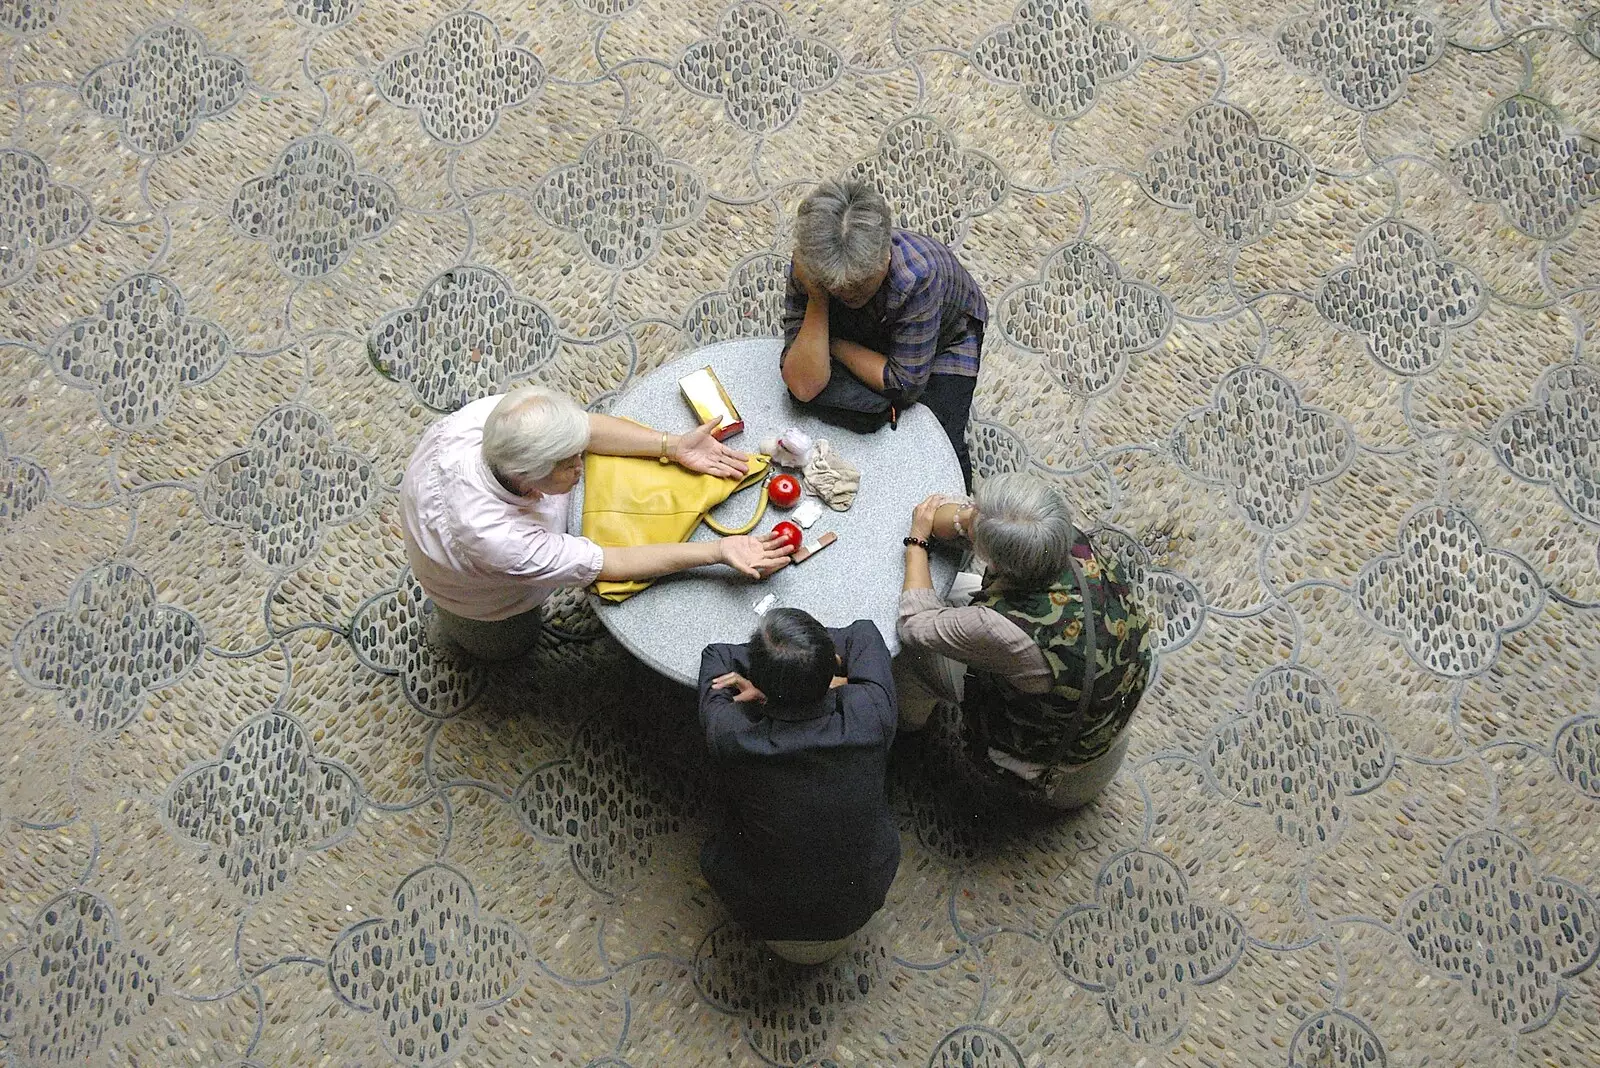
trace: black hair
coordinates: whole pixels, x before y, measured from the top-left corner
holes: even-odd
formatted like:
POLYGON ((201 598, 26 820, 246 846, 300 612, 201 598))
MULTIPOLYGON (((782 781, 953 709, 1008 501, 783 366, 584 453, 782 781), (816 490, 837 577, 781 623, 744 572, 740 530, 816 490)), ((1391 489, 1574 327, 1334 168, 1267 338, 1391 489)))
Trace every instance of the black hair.
POLYGON ((825 627, 807 612, 793 608, 773 608, 764 615, 749 643, 750 681, 765 694, 770 704, 798 704, 819 699, 828 692, 837 667, 836 648, 825 627))

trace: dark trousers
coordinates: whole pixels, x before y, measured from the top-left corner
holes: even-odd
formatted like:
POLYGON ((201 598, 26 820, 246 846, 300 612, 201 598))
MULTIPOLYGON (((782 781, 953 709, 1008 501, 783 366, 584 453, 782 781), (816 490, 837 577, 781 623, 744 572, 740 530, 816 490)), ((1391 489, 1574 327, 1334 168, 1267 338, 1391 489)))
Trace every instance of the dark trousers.
POLYGON ((946 374, 931 374, 919 401, 936 416, 955 450, 967 492, 972 490, 972 473, 966 434, 977 378, 973 376, 946 374))

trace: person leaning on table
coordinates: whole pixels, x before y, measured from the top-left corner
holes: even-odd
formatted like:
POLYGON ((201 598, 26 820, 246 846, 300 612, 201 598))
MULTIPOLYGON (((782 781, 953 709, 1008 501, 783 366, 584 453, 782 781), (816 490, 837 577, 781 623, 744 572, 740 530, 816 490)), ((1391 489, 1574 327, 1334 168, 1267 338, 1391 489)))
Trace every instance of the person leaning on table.
POLYGON ((1153 659, 1148 619, 1132 602, 1118 563, 1097 554, 1087 537, 1074 525, 1068 505, 1052 485, 1026 473, 993 475, 979 485, 971 504, 931 496, 915 508, 905 551, 905 578, 899 606, 898 631, 903 646, 915 659, 914 675, 947 710, 959 706, 961 748, 983 793, 1003 804, 1043 811, 1072 809, 1090 801, 1114 776, 1127 750, 1127 725, 1145 689, 1153 659), (975 557, 987 564, 968 605, 944 604, 933 590, 927 552, 931 537, 969 539, 975 557))
POLYGON ((412 455, 400 488, 403 540, 413 576, 434 603, 442 635, 482 660, 505 660, 523 654, 537 638, 539 606, 559 587, 583 587, 597 580, 648 579, 707 564, 724 564, 758 579, 782 566, 792 551, 776 537, 730 536, 715 541, 604 548, 589 539, 568 534, 571 492, 581 477, 585 451, 606 455, 657 457, 692 471, 738 479, 747 472, 747 457, 713 439, 710 424, 678 436, 604 415, 588 413, 568 397, 542 387, 526 386, 470 403, 428 427, 412 455))
POLYGON ((711 644, 703 651, 699 682, 699 710, 719 794, 720 826, 702 847, 701 871, 734 918, 782 958, 801 964, 819 964, 838 954, 881 907, 898 868, 901 842, 888 806, 886 783, 888 754, 898 726, 891 654, 875 625, 864 619, 834 630, 799 609, 775 608, 766 612, 748 644, 711 644))

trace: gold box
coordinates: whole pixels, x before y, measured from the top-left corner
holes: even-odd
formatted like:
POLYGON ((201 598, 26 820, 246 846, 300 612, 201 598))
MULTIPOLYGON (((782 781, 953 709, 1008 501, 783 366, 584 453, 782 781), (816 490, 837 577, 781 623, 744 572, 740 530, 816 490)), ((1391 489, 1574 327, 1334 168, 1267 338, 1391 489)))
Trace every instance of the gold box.
POLYGON ((745 429, 743 421, 713 369, 707 366, 681 379, 679 383, 681 391, 695 414, 698 426, 716 418, 720 423, 713 431, 713 437, 720 441, 745 429))

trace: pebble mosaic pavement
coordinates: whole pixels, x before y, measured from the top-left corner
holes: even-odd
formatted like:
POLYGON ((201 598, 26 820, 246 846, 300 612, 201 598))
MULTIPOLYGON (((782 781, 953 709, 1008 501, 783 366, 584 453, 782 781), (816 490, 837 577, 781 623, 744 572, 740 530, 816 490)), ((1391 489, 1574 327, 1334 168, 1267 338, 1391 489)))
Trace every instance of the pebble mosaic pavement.
POLYGON ((1286 1066, 1593 1065, 1600 1040, 1600 372, 1600 11, 1583 0, 1005 0, 703 3, 698 0, 480 0, 465 10, 380 0, 0 0, 0 642, 0 1061, 8 1065, 539 1065, 1286 1066), (554 599, 539 649, 511 668, 455 662, 420 640, 428 606, 403 564, 394 492, 413 441, 437 414, 522 379, 551 382, 599 409, 633 377, 702 343, 775 332, 793 209, 810 183, 843 170, 879 185, 906 223, 956 244, 994 308, 971 439, 979 472, 1028 468, 1056 481, 1136 576, 1163 653, 1122 773, 1095 805, 1050 830, 999 838, 979 833, 903 758, 893 784, 906 855, 883 915, 849 952, 814 972, 777 965, 727 919, 696 871, 704 775, 685 694, 631 663, 575 595, 554 599))

